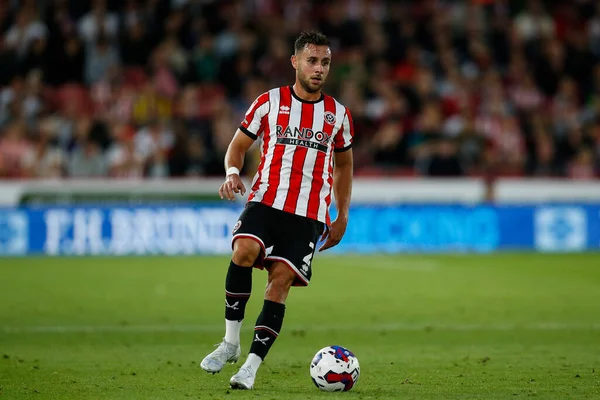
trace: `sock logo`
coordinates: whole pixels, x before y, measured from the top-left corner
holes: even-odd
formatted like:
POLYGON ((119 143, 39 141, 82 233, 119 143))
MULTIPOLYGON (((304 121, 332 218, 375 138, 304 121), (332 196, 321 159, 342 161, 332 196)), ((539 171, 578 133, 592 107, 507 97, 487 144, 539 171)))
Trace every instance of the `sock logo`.
POLYGON ((225 300, 226 306, 226 308, 229 308, 235 310, 239 310, 238 304, 239 306, 239 301, 236 301, 234 304, 230 305, 227 300, 225 300))
POLYGON ((267 346, 267 343, 266 343, 270 338, 271 337, 266 337, 262 339, 260 338, 259 338, 258 334, 255 334, 255 337, 254 342, 259 342, 266 346, 267 346))

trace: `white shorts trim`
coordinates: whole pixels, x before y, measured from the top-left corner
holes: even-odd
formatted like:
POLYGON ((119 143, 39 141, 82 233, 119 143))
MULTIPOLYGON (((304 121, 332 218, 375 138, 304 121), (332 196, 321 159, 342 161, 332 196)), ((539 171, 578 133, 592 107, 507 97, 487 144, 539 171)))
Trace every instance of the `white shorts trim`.
POLYGON ((247 238, 255 240, 260 245, 263 252, 264 253, 266 253, 266 248, 264 243, 261 238, 258 237, 258 236, 246 233, 241 233, 233 235, 231 242, 232 250, 233 248, 234 241, 240 238, 247 238))
POLYGON ((270 261, 275 261, 282 262, 287 265, 290 269, 292 269, 297 276, 307 287, 309 285, 309 281, 307 279, 294 265, 294 264, 285 258, 277 256, 271 255, 267 256, 269 257, 265 257, 265 260, 270 261))

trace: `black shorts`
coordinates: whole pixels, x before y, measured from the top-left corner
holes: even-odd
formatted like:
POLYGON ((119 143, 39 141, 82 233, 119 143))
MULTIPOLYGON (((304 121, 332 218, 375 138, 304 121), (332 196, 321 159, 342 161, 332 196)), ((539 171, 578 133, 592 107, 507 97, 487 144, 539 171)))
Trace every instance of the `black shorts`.
POLYGON ((260 244, 262 251, 254 266, 261 269, 270 267, 272 263, 277 261, 282 262, 295 272, 296 276, 293 286, 307 286, 312 276, 311 263, 319 237, 323 232, 324 226, 322 222, 276 209, 257 202, 248 202, 233 230, 232 245, 237 238, 251 238, 260 244))

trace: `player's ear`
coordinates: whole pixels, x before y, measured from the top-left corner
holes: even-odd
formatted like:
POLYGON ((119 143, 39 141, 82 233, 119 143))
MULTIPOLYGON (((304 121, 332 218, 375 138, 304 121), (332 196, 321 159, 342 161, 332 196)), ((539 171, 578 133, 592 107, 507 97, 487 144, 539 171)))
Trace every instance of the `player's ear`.
POLYGON ((292 64, 293 68, 297 70, 298 68, 298 60, 295 54, 293 54, 290 59, 292 64))

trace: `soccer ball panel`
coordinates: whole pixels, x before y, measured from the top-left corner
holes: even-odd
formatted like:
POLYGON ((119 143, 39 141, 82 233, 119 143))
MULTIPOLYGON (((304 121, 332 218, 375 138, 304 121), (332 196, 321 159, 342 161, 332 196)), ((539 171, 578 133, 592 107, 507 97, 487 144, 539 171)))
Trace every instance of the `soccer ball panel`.
POLYGON ((317 352, 313 358, 310 365, 310 374, 314 384, 321 390, 330 392, 337 391, 349 391, 356 383, 360 375, 360 368, 358 360, 352 352, 341 346, 327 346, 317 352))

